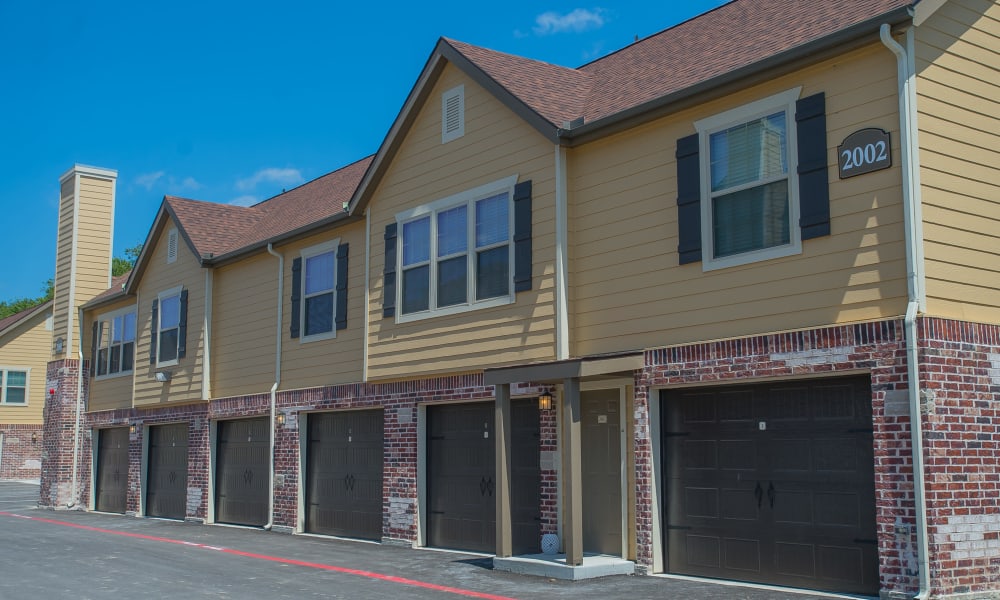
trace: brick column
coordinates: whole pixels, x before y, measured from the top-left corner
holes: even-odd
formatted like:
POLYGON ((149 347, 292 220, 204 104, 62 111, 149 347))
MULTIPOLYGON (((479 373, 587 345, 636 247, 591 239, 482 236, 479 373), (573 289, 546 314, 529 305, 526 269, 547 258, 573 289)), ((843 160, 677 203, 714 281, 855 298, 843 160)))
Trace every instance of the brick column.
MULTIPOLYGON (((89 473, 89 461, 84 459, 81 443, 77 464, 77 489, 73 490, 73 465, 76 428, 78 383, 80 374, 80 361, 73 359, 51 361, 47 366, 46 385, 46 398, 43 415, 40 496, 39 505, 52 508, 84 508, 79 491, 83 487, 85 473, 89 473)), ((80 402, 85 402, 88 392, 89 378, 84 377, 80 389, 80 402)), ((81 426, 79 433, 81 441, 84 433, 81 426)), ((82 366, 87 369, 87 361, 82 366)), ((80 418, 83 418, 81 405, 80 418)))

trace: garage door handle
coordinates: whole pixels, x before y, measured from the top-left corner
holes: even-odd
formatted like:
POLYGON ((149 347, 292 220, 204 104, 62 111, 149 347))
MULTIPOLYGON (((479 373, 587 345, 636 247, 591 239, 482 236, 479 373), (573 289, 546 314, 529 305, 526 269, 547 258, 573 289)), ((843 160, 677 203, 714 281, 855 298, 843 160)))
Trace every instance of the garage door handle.
POLYGON ((754 495, 757 501, 758 509, 760 509, 762 504, 763 492, 760 482, 757 482, 754 492, 754 495))
POLYGON ((776 491, 773 485, 773 482, 769 482, 768 495, 770 506, 773 510, 776 495, 776 491))

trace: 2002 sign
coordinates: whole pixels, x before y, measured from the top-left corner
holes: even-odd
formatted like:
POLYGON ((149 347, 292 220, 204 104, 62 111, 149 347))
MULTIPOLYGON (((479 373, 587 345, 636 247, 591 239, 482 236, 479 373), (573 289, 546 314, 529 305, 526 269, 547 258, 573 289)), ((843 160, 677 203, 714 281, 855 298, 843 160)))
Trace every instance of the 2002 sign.
POLYGON ((866 128, 853 133, 844 140, 838 148, 839 176, 843 179, 891 167, 891 156, 890 133, 877 128, 866 128))

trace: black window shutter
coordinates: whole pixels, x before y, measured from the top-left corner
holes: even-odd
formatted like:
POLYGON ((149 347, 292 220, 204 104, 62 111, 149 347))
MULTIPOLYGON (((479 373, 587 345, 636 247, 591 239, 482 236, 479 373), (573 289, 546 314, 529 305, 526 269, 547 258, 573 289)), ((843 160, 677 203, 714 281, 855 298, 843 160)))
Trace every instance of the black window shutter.
POLYGON ((157 360, 157 349, 158 329, 159 325, 158 318, 158 306, 159 302, 158 299, 152 302, 151 323, 151 337, 150 358, 149 360, 150 364, 155 364, 157 360))
POLYGON ((297 338, 300 336, 301 286, 301 280, 302 258, 295 258, 292 262, 292 289, 290 303, 291 307, 290 330, 290 338, 297 338))
POLYGON ((347 304, 348 296, 347 292, 349 244, 343 243, 338 246, 336 258, 336 303, 335 324, 336 330, 341 330, 346 328, 347 324, 347 304))
POLYGON ((385 258, 384 275, 383 296, 382 301, 384 318, 393 317, 395 313, 396 285, 396 263, 397 223, 391 223, 386 226, 384 235, 385 245, 385 258))
POLYGON ((90 376, 93 377, 96 375, 96 366, 98 359, 98 351, 99 321, 95 321, 93 324, 92 351, 90 369, 90 376))
POLYGON ((699 157, 699 134, 694 134, 677 140, 675 154, 677 169, 678 247, 679 265, 702 261, 701 234, 701 200, 700 185, 701 175, 699 157))
POLYGON ((829 180, 827 158, 827 135, 825 113, 825 97, 823 92, 796 101, 796 106, 799 194, 801 238, 805 240, 830 234, 829 180))
POLYGON ((532 184, 530 179, 515 185, 514 192, 514 270, 514 284, 515 292, 530 290, 532 286, 532 184))
POLYGON ((186 339, 187 327, 188 305, 188 290, 181 290, 180 297, 178 333, 178 349, 177 354, 178 358, 184 358, 186 354, 186 339))

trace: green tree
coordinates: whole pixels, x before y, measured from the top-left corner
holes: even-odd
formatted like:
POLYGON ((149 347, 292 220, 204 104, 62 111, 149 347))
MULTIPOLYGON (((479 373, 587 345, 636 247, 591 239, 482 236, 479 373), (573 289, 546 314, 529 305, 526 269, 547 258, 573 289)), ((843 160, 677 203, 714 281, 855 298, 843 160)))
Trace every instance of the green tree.
POLYGON ((53 279, 48 279, 43 287, 43 295, 36 298, 22 298, 5 301, 0 301, 0 319, 2 319, 25 310, 32 308, 49 300, 53 297, 53 279))
POLYGON ((132 269, 143 249, 143 243, 124 249, 124 257, 114 257, 112 261, 112 275, 116 277, 124 274, 132 269))

